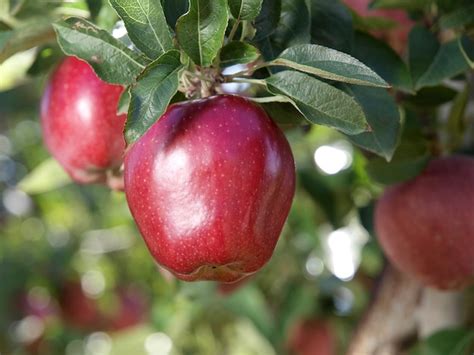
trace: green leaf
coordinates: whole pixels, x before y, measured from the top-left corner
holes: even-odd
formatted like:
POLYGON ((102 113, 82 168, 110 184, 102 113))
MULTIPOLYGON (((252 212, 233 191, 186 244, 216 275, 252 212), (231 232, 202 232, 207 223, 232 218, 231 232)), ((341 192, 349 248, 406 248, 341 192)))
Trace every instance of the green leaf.
POLYGON ((121 84, 127 85, 133 82, 140 72, 145 68, 146 60, 138 54, 129 49, 121 42, 113 37, 107 32, 98 28, 91 23, 85 20, 77 18, 70 18, 63 22, 60 22, 54 25, 57 35, 59 44, 64 53, 68 55, 73 55, 89 62, 97 74, 101 79, 110 83, 121 84))
POLYGON ((261 105, 267 113, 277 124, 282 125, 300 125, 305 123, 307 124, 305 117, 290 103, 272 102, 261 104, 261 105))
POLYGON ((354 95, 357 101, 363 109, 369 124, 372 129, 370 132, 365 132, 357 135, 347 136, 352 142, 367 150, 384 157, 387 161, 391 159, 398 142, 401 129, 400 114, 399 110, 393 98, 386 90, 375 88, 355 86, 351 86, 348 91, 354 95))
POLYGON ((272 41, 278 48, 279 52, 291 46, 310 43, 311 37, 310 33, 311 19, 310 10, 307 4, 306 0, 282 0, 281 14, 279 22, 273 34, 271 35, 272 41))
POLYGON ((255 21, 256 34, 254 40, 257 42, 261 40, 270 36, 276 29, 279 23, 282 7, 282 0, 263 0, 261 10, 258 16, 255 21))
POLYGON ((171 100, 177 91, 179 83, 179 71, 183 68, 180 59, 180 53, 175 50, 170 50, 148 66, 138 78, 136 83, 132 86, 129 112, 125 130, 125 138, 129 144, 133 143, 145 133, 161 116, 165 111, 171 100))
POLYGON ((151 59, 155 59, 165 52, 172 48, 172 39, 168 28, 163 10, 160 1, 152 0, 110 0, 111 4, 122 19, 124 23, 130 38, 137 48, 147 55, 151 59))
POLYGON ((387 162, 381 158, 370 160, 366 166, 366 170, 369 176, 376 182, 387 185, 409 180, 419 175, 428 163, 430 156, 427 143, 424 139, 417 118, 410 112, 408 112, 406 118, 404 127, 400 142, 391 161, 387 162))
POLYGON ((321 45, 348 53, 352 51, 354 35, 352 15, 348 8, 339 1, 329 0, 310 0, 311 8, 311 39, 312 43, 321 45))
POLYGON ((260 56, 258 49, 248 43, 236 41, 232 41, 222 48, 220 55, 220 66, 225 67, 231 66, 237 64, 245 64, 253 62, 259 58, 260 56))
POLYGON ((463 27, 468 25, 474 23, 474 4, 465 4, 460 6, 455 10, 447 14, 443 15, 440 19, 439 24, 441 28, 446 29, 463 27))
POLYGON ((446 132, 448 136, 448 143, 447 145, 450 150, 454 150, 461 146, 463 138, 465 134, 466 125, 465 118, 466 109, 469 102, 469 98, 471 86, 467 83, 465 87, 461 92, 459 92, 452 104, 450 113, 449 114, 446 127, 446 132))
POLYGON ((472 351, 474 346, 474 331, 460 328, 457 329, 448 329, 439 331, 429 337, 421 342, 409 352, 410 355, 466 355, 472 351))
POLYGON ((91 18, 94 19, 98 16, 102 7, 102 0, 86 0, 87 6, 88 6, 91 18))
POLYGON ((68 175, 55 159, 49 158, 38 165, 26 176, 18 183, 18 188, 29 194, 37 194, 47 192, 58 188, 70 183, 70 179, 68 175))
POLYGON ((232 15, 235 19, 246 20, 250 21, 255 19, 257 17, 261 10, 263 0, 228 0, 229 7, 232 15))
POLYGON ((365 116, 361 108, 354 99, 342 91, 331 86, 308 75, 293 71, 282 71, 266 79, 269 91, 275 94, 282 94, 288 96, 297 109, 304 115, 307 120, 313 123, 324 125, 335 128, 347 134, 357 134, 369 129, 365 116))
POLYGON ((417 10, 421 10, 425 8, 437 0, 374 0, 371 4, 371 8, 377 8, 396 9, 417 10))
POLYGON ((119 99, 119 101, 117 107, 117 112, 116 110, 117 115, 125 114, 128 113, 129 108, 131 99, 131 88, 129 85, 122 93, 119 99))
POLYGON ((227 4, 226 0, 190 0, 190 8, 188 12, 177 20, 176 31, 178 41, 182 48, 195 63, 200 66, 210 66, 217 55, 222 45, 228 21, 228 17, 227 4))
POLYGON ((433 61, 425 73, 420 78, 416 84, 417 89, 427 86, 434 86, 439 84, 445 80, 451 78, 468 70, 469 69, 469 65, 461 50, 457 39, 441 45, 433 61))
POLYGON ((0 64, 13 55, 19 52, 54 41, 54 31, 50 22, 43 19, 30 19, 32 20, 25 23, 11 31, 6 31, 0 32, 0 64))
POLYGON ((188 0, 162 0, 162 5, 166 18, 168 25, 173 29, 175 29, 178 18, 185 14, 189 8, 188 0))
POLYGON ((424 74, 431 64, 438 50, 440 45, 435 35, 424 27, 418 25, 413 27, 409 35, 409 66, 413 82, 416 83, 423 74, 424 74))
POLYGON ((59 61, 63 56, 61 51, 58 46, 53 46, 49 45, 39 49, 35 60, 31 66, 28 70, 27 74, 34 76, 40 75, 45 73, 52 69, 59 61))
POLYGON ((428 87, 420 89, 414 96, 409 96, 403 99, 404 104, 412 105, 420 107, 436 107, 444 104, 454 99, 457 93, 457 91, 445 86, 440 85, 438 86, 428 87))
POLYGON ((373 71, 358 60, 347 54, 337 51, 333 49, 317 45, 307 44, 292 47, 287 49, 276 59, 271 63, 274 65, 281 65, 319 76, 326 79, 361 85, 384 87, 389 87, 389 85, 373 71))
POLYGON ((384 80, 397 89, 409 92, 413 92, 411 77, 407 67, 400 57, 398 55, 388 44, 369 35, 361 32, 356 32, 354 40, 354 49, 352 55, 368 66, 384 79, 384 80))

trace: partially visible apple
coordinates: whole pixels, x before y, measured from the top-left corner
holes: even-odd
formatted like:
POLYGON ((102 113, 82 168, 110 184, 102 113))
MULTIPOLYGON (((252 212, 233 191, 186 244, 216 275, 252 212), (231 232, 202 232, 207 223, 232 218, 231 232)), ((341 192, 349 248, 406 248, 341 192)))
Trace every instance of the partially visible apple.
POLYGON ((407 46, 409 33, 414 23, 403 10, 391 9, 369 9, 370 0, 343 0, 346 5, 347 5, 359 15, 363 17, 381 17, 396 22, 396 27, 383 30, 372 31, 372 34, 379 38, 386 40, 389 45, 396 51, 401 54, 405 51, 407 46))
POLYGON ((331 326, 328 321, 315 318, 299 320, 290 330, 287 345, 291 355, 336 355, 336 340, 331 326))
POLYGON ((118 304, 116 310, 109 318, 107 322, 107 329, 111 331, 119 331, 134 326, 143 322, 146 318, 149 309, 149 305, 146 298, 139 289, 132 287, 122 287, 117 290, 118 304))
POLYGON ((99 79, 87 63, 74 57, 68 57, 59 66, 53 74, 44 93, 41 104, 41 118, 44 141, 50 152, 61 164, 75 182, 86 184, 91 183, 106 183, 113 189, 123 189, 123 179, 120 172, 125 145, 122 133, 124 126, 126 115, 117 115, 116 110, 123 87, 106 83, 99 79))
POLYGON ((62 316, 66 324, 76 328, 87 329, 100 329, 103 324, 103 318, 96 303, 96 301, 88 297, 83 290, 80 282, 72 281, 68 281, 61 287, 58 299, 60 305, 62 316))
POLYGON ((152 254, 158 262, 183 280, 210 280, 226 282, 236 281, 260 269, 270 258, 290 209, 295 187, 295 166, 290 147, 282 132, 261 108, 247 99, 238 96, 220 95, 203 99, 172 105, 167 111, 128 151, 125 158, 125 192, 131 212, 152 254))
POLYGON ((474 283, 474 159, 461 156, 433 159, 423 173, 411 181, 398 184, 387 189, 377 204, 375 212, 375 226, 378 239, 385 253, 394 266, 428 286, 441 289, 460 289, 474 283))

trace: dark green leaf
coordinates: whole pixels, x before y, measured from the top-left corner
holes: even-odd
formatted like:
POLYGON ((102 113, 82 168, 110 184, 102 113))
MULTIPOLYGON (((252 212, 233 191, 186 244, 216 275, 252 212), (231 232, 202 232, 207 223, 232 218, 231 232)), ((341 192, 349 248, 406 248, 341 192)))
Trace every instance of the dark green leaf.
POLYGON ((102 0, 86 0, 90 13, 92 19, 95 19, 99 14, 102 7, 102 0))
POLYGON ((436 107, 446 103, 452 100, 456 95, 457 91, 445 86, 441 86, 428 87, 420 89, 414 96, 409 96, 403 99, 403 103, 423 107, 436 107))
POLYGON ((254 40, 258 42, 259 41, 271 35, 276 29, 279 24, 282 6, 282 0, 263 0, 262 4, 262 8, 260 13, 255 21, 255 26, 257 31, 254 40))
POLYGON ((342 91, 331 86, 308 75, 293 71, 282 71, 266 79, 270 91, 275 94, 282 94, 290 98, 296 107, 305 117, 309 121, 313 123, 333 127, 347 134, 357 134, 369 129, 365 116, 361 108, 354 99, 342 91))
POLYGON ((387 160, 391 159, 397 145, 399 139, 401 123, 399 110, 393 98, 386 90, 375 88, 351 86, 348 91, 353 94, 365 113, 368 123, 372 129, 370 132, 365 132, 357 135, 347 136, 352 142, 367 150, 375 153, 383 157, 387 160))
POLYGON ((125 138, 129 144, 133 143, 145 133, 151 125, 157 121, 165 111, 171 100, 177 91, 179 82, 179 72, 182 67, 180 60, 180 53, 175 50, 170 50, 148 66, 138 78, 137 83, 132 86, 129 112, 125 130, 125 138))
POLYGON ((220 63, 222 67, 231 66, 237 64, 245 64, 253 62, 259 58, 260 54, 258 50, 253 46, 245 42, 233 41, 223 47, 220 53, 220 63))
POLYGON ((26 74, 34 76, 43 74, 47 72, 56 65, 58 61, 62 58, 63 55, 61 51, 58 46, 45 46, 39 50, 37 56, 35 60, 26 74))
POLYGON ((339 1, 331 0, 311 0, 311 39, 313 43, 336 49, 337 50, 349 53, 352 51, 353 41, 354 36, 352 16, 348 8, 339 1))
POLYGON ((279 22, 274 32, 271 36, 273 42, 280 52, 291 46, 310 43, 311 38, 310 31, 311 21, 310 10, 307 4, 306 0, 282 0, 281 14, 279 22))
POLYGON ((420 77, 424 74, 431 64, 440 46, 436 36, 426 28, 421 26, 414 26, 409 35, 409 66, 413 82, 416 83, 420 77))
POLYGON ((396 8, 411 10, 421 10, 425 8, 437 0, 374 0, 371 4, 371 8, 377 8, 398 9, 396 8))
POLYGON ((11 31, 0 32, 0 64, 14 54, 22 51, 54 41, 54 31, 49 21, 37 19, 25 23, 11 31))
POLYGON ((274 102, 266 103, 261 105, 267 113, 274 121, 280 125, 300 125, 307 122, 303 115, 290 103, 274 102))
POLYGON ((474 344, 474 331, 465 329, 448 329, 439 331, 429 337, 418 344, 415 348, 410 351, 410 355, 467 355, 473 350, 474 344))
POLYGON ((133 82, 140 72, 145 68, 146 60, 139 55, 128 48, 121 42, 113 37, 107 32, 98 28, 91 23, 85 20, 77 18, 69 18, 68 20, 55 24, 54 27, 57 33, 58 42, 64 53, 76 56, 89 62, 101 79, 111 83, 128 85, 133 82))
POLYGON ((430 158, 427 142, 424 139, 417 118, 409 112, 406 117, 404 128, 399 144, 392 159, 389 163, 380 158, 372 159, 366 166, 366 170, 369 176, 375 181, 382 184, 392 184, 408 180, 417 176, 426 166, 430 158))
POLYGON ((162 6, 169 26, 174 29, 176 25, 177 19, 187 12, 189 5, 189 0, 162 0, 162 6))
POLYGON ((470 89, 470 85, 467 84, 464 89, 464 90, 459 93, 452 104, 451 110, 448 119, 446 132, 448 136, 448 147, 450 150, 454 150, 458 148, 462 143, 463 138, 465 133, 466 126, 465 117, 466 109, 469 101, 470 89))
POLYGON ((246 20, 250 21, 255 19, 261 11, 262 3, 263 0, 228 0, 229 7, 232 15, 235 19, 246 20))
POLYGON ((165 17, 160 1, 152 0, 110 0, 110 2, 119 15, 123 20, 130 38, 137 48, 147 55, 151 59, 155 59, 168 50, 172 48, 172 39, 166 22, 165 17))
POLYGON ((474 4, 464 4, 455 10, 450 13, 443 15, 440 19, 439 24, 441 28, 447 29, 459 27, 463 27, 470 24, 474 23, 474 4))
POLYGON ((279 57, 272 62, 272 64, 286 66, 301 71, 316 75, 326 79, 361 85, 385 87, 389 87, 389 85, 373 71, 358 60, 346 54, 333 49, 317 45, 308 44, 304 44, 289 48, 282 53, 279 57))
POLYGON ((434 86, 439 84, 443 81, 462 73, 469 69, 469 65, 460 48, 457 39, 449 42, 442 44, 428 69, 420 78, 416 84, 417 89, 427 86, 434 86))
POLYGON ((387 44, 367 34, 358 31, 355 36, 354 45, 353 56, 364 63, 379 75, 387 82, 396 88, 404 91, 413 92, 411 78, 406 65, 394 50, 387 44))
POLYGON ((182 48, 195 63, 200 66, 210 66, 217 55, 222 45, 228 21, 228 17, 227 4, 226 0, 190 0, 190 10, 178 20, 176 26, 176 32, 178 40, 182 48))

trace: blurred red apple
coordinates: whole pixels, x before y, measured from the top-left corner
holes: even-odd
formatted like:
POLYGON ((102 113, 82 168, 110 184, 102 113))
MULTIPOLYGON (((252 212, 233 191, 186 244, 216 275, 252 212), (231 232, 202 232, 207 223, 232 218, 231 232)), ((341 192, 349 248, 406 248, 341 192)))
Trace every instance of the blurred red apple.
POLYGON ((80 282, 71 281, 64 284, 60 291, 58 299, 64 321, 71 326, 78 328, 89 329, 100 329, 103 320, 95 300, 88 297, 83 290, 80 282))
POLYGON ((306 319, 298 322, 291 328, 288 340, 288 347, 290 351, 290 354, 299 355, 336 355, 336 341, 330 325, 327 321, 319 319, 306 319))
POLYGON ((139 289, 132 287, 128 287, 126 288, 121 288, 117 291, 118 303, 117 309, 109 319, 107 328, 112 331, 122 330, 142 323, 145 319, 149 310, 149 306, 145 296, 143 294, 139 289))
POLYGON ((405 50, 408 42, 408 35, 414 23, 403 10, 391 9, 369 9, 370 0, 344 0, 345 3, 361 17, 381 17, 395 22, 395 27, 384 30, 380 30, 372 31, 372 34, 379 38, 386 40, 389 45, 401 55, 405 50))
POLYGON ((211 280, 227 282, 235 281, 260 269, 270 258, 290 209, 295 187, 295 166, 289 145, 281 131, 260 107, 248 100, 237 96, 222 95, 173 105, 127 152, 125 160, 125 192, 131 212, 152 254, 158 262, 183 280, 211 280))
POLYGON ((111 188, 118 189, 123 189, 123 180, 120 173, 125 144, 122 133, 124 126, 126 115, 117 115, 116 110, 123 87, 106 83, 99 79, 87 63, 74 57, 68 57, 61 63, 52 76, 43 96, 41 104, 41 118, 44 141, 50 152, 60 163, 74 181, 85 184, 92 183, 108 183, 111 188))
POLYGON ((433 159, 423 173, 411 181, 398 184, 387 189, 379 201, 375 211, 375 227, 380 244, 390 261, 400 270, 412 276, 428 286, 443 289, 459 289, 474 283, 474 159, 460 156, 433 159))

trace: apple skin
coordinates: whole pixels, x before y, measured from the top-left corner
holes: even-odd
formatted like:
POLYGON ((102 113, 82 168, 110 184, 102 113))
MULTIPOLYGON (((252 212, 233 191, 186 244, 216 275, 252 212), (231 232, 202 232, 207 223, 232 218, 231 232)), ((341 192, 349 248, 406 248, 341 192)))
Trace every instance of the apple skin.
POLYGON ((372 0, 344 0, 344 3, 361 16, 364 17, 383 17, 387 19, 395 21, 398 25, 396 27, 384 30, 371 31, 371 33, 375 36, 386 41, 394 50, 401 54, 405 51, 408 41, 409 33, 414 23, 407 15, 405 11, 394 9, 370 9, 368 7, 372 0))
POLYGON ((295 166, 290 147, 283 133, 260 107, 245 98, 228 95, 219 95, 213 97, 172 105, 167 111, 126 153, 124 171, 126 196, 132 214, 151 253, 157 261, 180 279, 188 281, 207 280, 233 282, 259 270, 270 258, 290 209, 295 188, 295 166))
POLYGON ((433 159, 423 173, 409 182, 401 183, 387 189, 376 206, 374 219, 376 232, 380 244, 388 258, 398 269, 415 278, 425 285, 440 289, 460 289, 474 282, 474 159, 460 156, 433 159))
POLYGON ((331 326, 327 321, 315 318, 311 319, 306 319, 298 321, 290 330, 288 341, 288 346, 291 355, 332 355, 336 354, 336 341, 331 326))
POLYGON ((83 184, 98 183, 106 183, 113 189, 123 189, 123 180, 119 173, 125 148, 125 141, 122 133, 127 115, 117 115, 116 111, 120 96, 124 89, 120 86, 108 84, 97 77, 89 64, 74 57, 67 57, 58 67, 53 74, 47 86, 41 101, 41 120, 44 140, 48 149, 53 156, 63 167, 75 182, 83 184))

